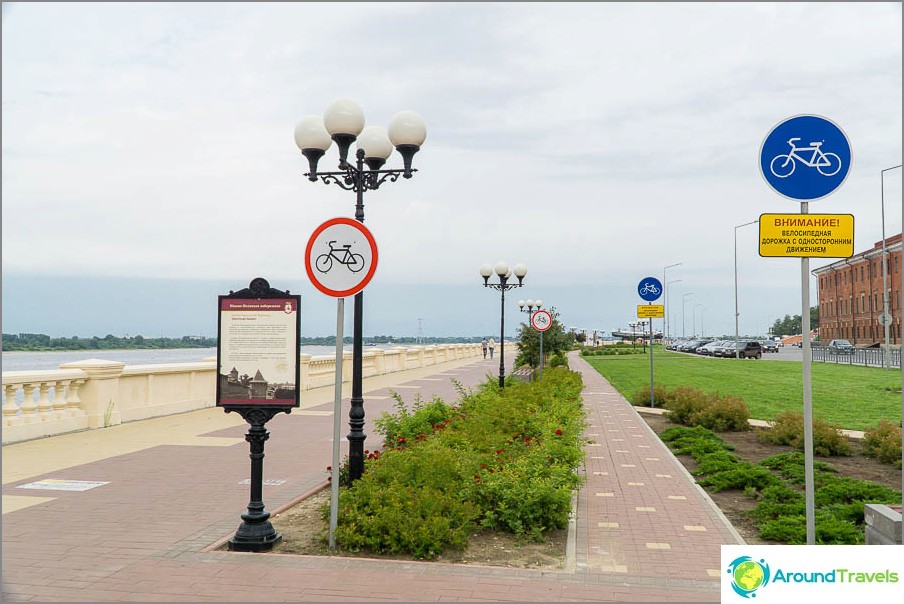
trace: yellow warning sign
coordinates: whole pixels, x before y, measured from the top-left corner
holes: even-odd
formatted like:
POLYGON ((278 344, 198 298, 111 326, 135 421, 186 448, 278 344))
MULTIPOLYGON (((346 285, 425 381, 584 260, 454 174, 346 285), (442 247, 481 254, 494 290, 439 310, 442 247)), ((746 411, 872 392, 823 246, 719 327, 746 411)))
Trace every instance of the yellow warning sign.
POLYGON ((765 257, 804 257, 845 258, 854 256, 854 216, 850 214, 761 214, 759 222, 759 255, 765 257))
POLYGON ((664 305, 649 305, 637 305, 637 318, 664 318, 664 305))

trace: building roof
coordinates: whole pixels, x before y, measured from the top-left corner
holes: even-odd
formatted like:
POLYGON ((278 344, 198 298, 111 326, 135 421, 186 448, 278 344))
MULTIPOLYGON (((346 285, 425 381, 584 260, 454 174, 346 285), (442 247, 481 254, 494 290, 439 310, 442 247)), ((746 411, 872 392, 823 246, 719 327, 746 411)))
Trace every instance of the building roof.
MULTIPOLYGON (((870 259, 882 253, 883 249, 883 243, 880 239, 873 247, 867 250, 856 254, 849 258, 842 259, 828 265, 813 270, 812 273, 819 275, 826 272, 840 270, 847 266, 870 259)), ((902 233, 885 238, 885 251, 888 253, 895 251, 900 251, 902 247, 902 233)))

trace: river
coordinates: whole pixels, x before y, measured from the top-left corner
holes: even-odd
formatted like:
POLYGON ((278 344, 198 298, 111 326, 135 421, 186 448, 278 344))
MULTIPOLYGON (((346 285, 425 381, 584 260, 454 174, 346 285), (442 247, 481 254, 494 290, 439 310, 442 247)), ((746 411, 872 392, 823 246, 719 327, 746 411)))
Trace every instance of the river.
MULTIPOLYGON (((216 348, 190 348, 186 349, 144 349, 110 350, 55 351, 45 352, 17 351, 2 353, 2 371, 13 371, 57 369, 61 364, 90 359, 99 359, 122 362, 129 365, 179 363, 202 361, 205 358, 216 356, 216 348)), ((301 351, 315 356, 335 354, 335 346, 302 346, 301 351)), ((374 350, 382 347, 366 346, 364 350, 374 350)), ((344 345, 344 350, 351 351, 352 345, 344 345)))

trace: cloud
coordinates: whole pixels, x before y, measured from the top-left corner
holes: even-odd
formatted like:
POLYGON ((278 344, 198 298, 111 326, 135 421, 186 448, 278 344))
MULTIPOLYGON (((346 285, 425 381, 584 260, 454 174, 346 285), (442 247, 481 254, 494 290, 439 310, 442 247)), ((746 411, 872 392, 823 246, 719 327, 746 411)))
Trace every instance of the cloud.
MULTIPOLYGON (((879 170, 901 163, 901 6, 881 3, 788 4, 784 3, 227 3, 31 4, 3 5, 3 270, 23 273, 166 278, 229 278, 262 272, 288 277, 303 276, 303 246, 311 232, 328 217, 353 215, 354 194, 304 179, 306 166, 292 140, 293 124, 304 115, 321 113, 335 97, 357 98, 371 124, 386 124, 398 109, 415 109, 428 121, 428 140, 415 158, 416 176, 366 193, 366 224, 377 236, 382 258, 378 278, 389 284, 470 284, 483 261, 525 261, 535 282, 551 287, 603 282, 632 291, 635 280, 679 259, 684 287, 705 280, 726 309, 731 303, 733 227, 764 213, 799 209, 770 191, 757 171, 757 152, 767 132, 785 117, 801 113, 825 114, 844 127, 855 151, 852 174, 839 192, 814 204, 810 211, 855 213, 857 251, 880 239, 879 170)), ((773 297, 792 312, 800 273, 794 260, 758 258, 753 231, 738 239, 745 281, 782 290, 773 297)), ((887 234, 900 232, 901 175, 886 174, 887 234)), ((335 150, 329 151, 321 166, 335 166, 335 150)), ((632 309, 611 309, 613 318, 632 309)))

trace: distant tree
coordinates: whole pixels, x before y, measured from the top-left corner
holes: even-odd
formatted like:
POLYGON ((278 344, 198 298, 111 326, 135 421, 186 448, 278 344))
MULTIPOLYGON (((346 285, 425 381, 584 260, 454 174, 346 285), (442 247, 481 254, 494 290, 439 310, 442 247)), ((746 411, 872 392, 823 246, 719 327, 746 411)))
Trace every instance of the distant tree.
MULTIPOLYGON (((548 309, 553 320, 551 325, 543 334, 543 355, 548 358, 558 354, 563 354, 573 347, 572 335, 566 332, 564 327, 558 319, 559 314, 554 307, 548 309)), ((527 321, 520 325, 518 335, 519 339, 518 346, 519 352, 515 361, 515 366, 526 365, 533 367, 539 367, 540 351, 540 332, 532 327, 527 321)))
MULTIPOLYGON (((785 336, 800 335, 802 332, 802 320, 800 314, 792 316, 786 314, 783 319, 775 321, 772 328, 773 335, 780 336, 785 336)), ((816 329, 819 325, 819 319, 818 306, 810 307, 810 329, 816 329)))

